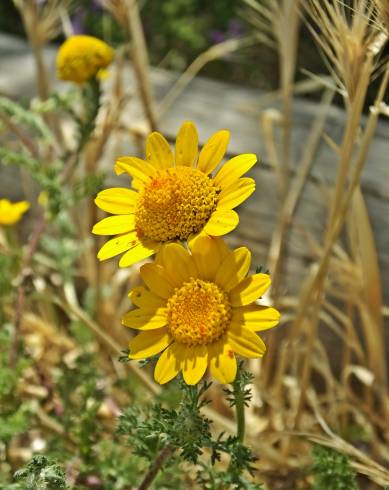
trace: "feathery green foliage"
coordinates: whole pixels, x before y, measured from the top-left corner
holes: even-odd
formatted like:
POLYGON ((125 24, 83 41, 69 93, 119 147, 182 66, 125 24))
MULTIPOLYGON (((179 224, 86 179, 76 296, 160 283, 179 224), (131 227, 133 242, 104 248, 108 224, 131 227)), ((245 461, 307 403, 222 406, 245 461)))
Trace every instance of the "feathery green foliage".
POLYGON ((355 474, 350 466, 348 458, 343 454, 341 454, 332 449, 320 446, 315 446, 313 453, 314 464, 313 465, 312 470, 315 476, 314 486, 312 490, 358 490, 355 474))

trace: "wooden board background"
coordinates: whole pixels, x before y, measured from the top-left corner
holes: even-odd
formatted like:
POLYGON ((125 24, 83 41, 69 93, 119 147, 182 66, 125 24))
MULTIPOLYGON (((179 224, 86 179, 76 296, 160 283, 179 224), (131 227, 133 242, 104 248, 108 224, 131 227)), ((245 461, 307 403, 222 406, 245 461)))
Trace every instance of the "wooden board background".
MULTIPOLYGON (((256 193, 240 209, 241 221, 239 226, 229 239, 235 244, 245 244, 253 250, 255 264, 266 264, 268 248, 279 210, 276 188, 276 176, 268 163, 260 128, 259 99, 263 94, 257 90, 197 77, 190 84, 161 119, 159 125, 161 131, 172 141, 181 123, 186 120, 193 120, 199 128, 200 139, 203 143, 212 133, 221 128, 228 128, 231 132, 230 155, 252 152, 259 155, 262 161, 251 173, 257 183, 256 193)), ((291 294, 300 283, 310 262, 311 252, 306 239, 306 231, 318 239, 322 236, 326 221, 325 190, 333 184, 336 171, 336 158, 333 151, 322 141, 292 227, 288 244, 289 249, 284 294, 291 294)), ((362 178, 362 189, 367 205, 377 245, 384 288, 384 302, 389 302, 389 123, 381 118, 362 178)), ((15 97, 29 97, 34 94, 34 67, 31 54, 23 41, 0 35, 0 93, 15 97)), ((300 159, 315 117, 319 109, 318 104, 297 98, 293 107, 292 162, 295 166, 300 159)), ((151 75, 156 101, 160 102, 177 78, 176 74, 153 68, 151 75)), ((331 107, 324 131, 340 144, 345 118, 344 111, 336 107, 331 107)), ((0 168, 0 195, 16 197, 20 194, 17 176, 12 170, 0 168)), ((134 145, 128 136, 122 136, 109 148, 115 155, 134 153, 134 145)), ((132 125, 142 119, 141 109, 134 96, 134 101, 123 118, 132 125)), ((54 69, 55 49, 47 49, 45 54, 51 77, 54 82, 54 69)), ((129 66, 126 81, 127 87, 134 87, 133 75, 129 66)), ((102 159, 109 173, 112 166, 112 155, 102 159)), ((124 186, 124 180, 111 177, 107 185, 118 182, 124 186)), ((60 84, 65 89, 67 84, 60 84)))

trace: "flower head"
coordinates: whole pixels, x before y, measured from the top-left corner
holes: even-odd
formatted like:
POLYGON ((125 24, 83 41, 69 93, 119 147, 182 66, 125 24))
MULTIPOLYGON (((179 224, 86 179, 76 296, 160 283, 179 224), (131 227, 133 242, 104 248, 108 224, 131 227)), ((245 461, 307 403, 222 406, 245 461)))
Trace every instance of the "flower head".
POLYGON ((191 253, 181 245, 172 243, 163 246, 157 256, 156 262, 143 265, 139 271, 146 286, 135 287, 129 294, 132 303, 138 307, 125 315, 123 319, 123 325, 142 331, 130 343, 130 359, 142 359, 161 354, 155 368, 155 380, 162 384, 172 380, 181 370, 186 384, 196 384, 200 381, 208 366, 212 376, 222 383, 230 383, 235 379, 237 368, 236 354, 248 358, 259 358, 265 353, 265 345, 256 332, 274 327, 279 321, 279 312, 273 308, 257 304, 256 300, 261 297, 270 285, 270 276, 261 273, 247 276, 250 267, 251 257, 250 251, 243 246, 231 252, 220 237, 199 236, 191 242, 191 253))
POLYGON ((67 39, 61 46, 58 52, 56 61, 57 69, 57 78, 70 81, 81 84, 91 79, 96 76, 108 66, 112 62, 113 56, 113 51, 111 47, 103 41, 94 37, 85 35, 76 35, 67 39))
POLYGON ((24 201, 13 203, 6 199, 0 199, 0 225, 12 225, 18 222, 22 217, 24 213, 28 210, 30 206, 28 202, 24 201))
POLYGON ((132 189, 122 188, 107 189, 99 193, 95 201, 99 208, 115 215, 104 219, 94 226, 93 233, 101 235, 119 235, 106 243, 99 251, 98 258, 104 260, 125 252, 118 264, 122 267, 129 266, 156 253, 162 245, 171 242, 190 239, 199 234, 214 236, 221 236, 233 230, 239 222, 239 217, 233 209, 249 197, 255 191, 255 180, 243 176, 257 161, 256 156, 252 154, 245 154, 234 157, 224 164, 214 176, 211 175, 221 162, 225 154, 229 139, 229 131, 222 130, 213 135, 198 154, 198 138, 197 131, 193 123, 187 122, 182 125, 177 137, 174 156, 167 141, 161 134, 154 132, 149 135, 146 145, 147 161, 134 157, 122 157, 116 162, 115 169, 117 174, 128 173, 132 178, 132 189))

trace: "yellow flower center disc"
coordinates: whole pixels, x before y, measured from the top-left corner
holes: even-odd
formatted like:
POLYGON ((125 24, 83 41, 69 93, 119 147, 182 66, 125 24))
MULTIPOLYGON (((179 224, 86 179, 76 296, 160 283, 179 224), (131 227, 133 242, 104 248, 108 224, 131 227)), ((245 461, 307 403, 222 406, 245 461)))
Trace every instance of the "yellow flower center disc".
POLYGON ((208 220, 216 207, 219 191, 210 178, 199 170, 187 167, 178 167, 159 171, 149 184, 140 192, 135 213, 135 223, 138 236, 163 242, 175 239, 186 240, 191 234, 201 230, 208 220))
POLYGON ((227 294, 220 289, 216 284, 198 279, 192 278, 176 290, 174 294, 167 302, 168 318, 168 327, 171 335, 177 342, 189 345, 202 345, 211 343, 219 339, 228 328, 231 318, 231 307, 228 301, 227 294))

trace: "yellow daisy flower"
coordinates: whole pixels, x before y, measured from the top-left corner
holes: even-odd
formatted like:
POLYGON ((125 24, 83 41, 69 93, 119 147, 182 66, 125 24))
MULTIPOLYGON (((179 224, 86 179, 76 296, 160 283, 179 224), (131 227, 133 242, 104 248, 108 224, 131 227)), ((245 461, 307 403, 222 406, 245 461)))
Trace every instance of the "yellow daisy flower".
POLYGON ((0 199, 0 225, 12 225, 18 222, 22 217, 24 213, 28 210, 30 206, 28 202, 24 201, 13 203, 6 199, 0 199))
POLYGON ((56 60, 57 72, 57 77, 60 79, 70 81, 81 84, 96 76, 108 66, 113 61, 113 51, 111 47, 103 41, 94 37, 85 35, 76 35, 69 38, 63 43, 59 49, 56 60))
POLYGON ((256 300, 263 295, 270 285, 270 275, 260 273, 248 276, 251 260, 251 253, 245 246, 230 252, 221 238, 200 236, 191 242, 191 254, 181 245, 174 243, 162 246, 155 263, 144 264, 139 271, 146 286, 135 287, 129 294, 132 303, 138 307, 124 315, 123 325, 142 331, 129 344, 131 359, 142 359, 161 354, 155 368, 154 377, 157 382, 163 384, 171 380, 181 371, 187 384, 194 385, 200 381, 208 366, 212 376, 222 383, 230 383, 235 379, 237 368, 235 354, 248 358, 259 358, 265 353, 265 345, 256 332, 274 327, 279 321, 280 314, 276 309, 256 304, 256 300))
POLYGON ((169 242, 192 239, 195 235, 200 233, 212 236, 221 236, 231 231, 238 225, 239 219, 238 215, 233 209, 249 197, 255 190, 255 180, 243 176, 257 161, 255 154, 242 154, 227 161, 213 177, 212 173, 221 162, 225 154, 229 139, 229 131, 222 130, 213 135, 198 154, 198 137, 196 128, 192 122, 185 122, 180 129, 176 141, 174 157, 167 140, 158 132, 151 133, 147 139, 146 148, 147 161, 134 157, 121 157, 116 161, 115 170, 117 174, 128 173, 132 178, 132 190, 125 188, 113 188, 104 190, 98 194, 95 203, 101 209, 115 215, 104 219, 95 225, 92 232, 99 235, 119 235, 104 244, 97 255, 101 261, 124 253, 119 262, 119 267, 127 267, 156 253, 162 244, 169 242))

